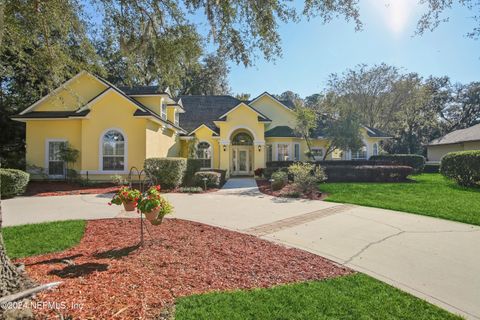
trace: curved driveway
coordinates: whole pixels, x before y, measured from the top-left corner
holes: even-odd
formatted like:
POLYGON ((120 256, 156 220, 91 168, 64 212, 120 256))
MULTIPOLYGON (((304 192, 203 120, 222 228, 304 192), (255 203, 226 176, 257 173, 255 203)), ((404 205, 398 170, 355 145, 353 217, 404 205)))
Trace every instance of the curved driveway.
MULTIPOLYGON (((451 311, 471 319, 480 319, 480 227, 417 215, 380 209, 307 200, 273 198, 259 193, 251 179, 231 179, 220 192, 193 195, 183 194, 166 194, 175 207, 175 217, 204 223, 251 234, 289 246, 300 248, 320 255, 386 282, 451 311)), ((80 195, 75 196, 41 197, 23 197, 2 201, 4 216, 4 225, 13 225, 46 221, 76 219, 91 219, 136 216, 122 212, 118 206, 107 206, 109 195, 80 195)))

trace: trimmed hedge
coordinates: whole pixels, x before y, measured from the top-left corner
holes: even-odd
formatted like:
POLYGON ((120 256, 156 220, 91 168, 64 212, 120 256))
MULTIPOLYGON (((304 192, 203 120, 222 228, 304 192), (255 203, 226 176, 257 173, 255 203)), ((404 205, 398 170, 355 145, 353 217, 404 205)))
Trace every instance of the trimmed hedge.
MULTIPOLYGON (((392 164, 388 161, 372 160, 323 160, 321 161, 306 161, 306 163, 310 163, 322 166, 343 165, 357 166, 364 165, 387 165, 392 164)), ((283 168, 288 167, 293 164, 299 161, 270 161, 266 163, 266 168, 283 168)))
POLYGON ((390 165, 386 166, 325 166, 325 172, 327 176, 327 182, 392 182, 405 181, 408 175, 411 175, 414 171, 412 167, 408 166, 397 166, 390 165))
POLYGON ((466 186, 475 186, 480 184, 480 149, 475 151, 471 151, 451 152, 442 157, 440 167, 440 173, 446 177, 455 180, 459 185, 466 186))
POLYGON ((371 156, 369 160, 377 161, 381 161, 386 164, 390 164, 402 166, 409 166, 414 169, 414 173, 419 174, 417 173, 422 173, 425 165, 425 159, 422 155, 412 154, 387 154, 385 155, 381 155, 371 156))
POLYGON ((180 186, 184 178, 187 167, 187 158, 150 158, 145 160, 144 165, 145 172, 151 177, 156 180, 155 183, 160 184, 164 188, 168 189, 173 188, 180 186))
POLYGON ((439 173, 440 168, 440 164, 435 164, 429 163, 431 164, 426 163, 423 172, 426 173, 439 173))
POLYGON ((205 181, 204 183, 203 179, 206 178, 206 184, 207 188, 216 188, 220 187, 222 174, 220 172, 210 171, 200 171, 195 173, 194 181, 196 186, 204 188, 203 187, 205 186, 205 181))
POLYGON ((29 181, 30 175, 26 172, 16 169, 0 169, 0 185, 1 183, 0 191, 2 197, 11 197, 23 194, 26 190, 29 181))
POLYGON ((183 181, 183 185, 190 186, 194 184, 194 177, 195 173, 201 170, 202 162, 204 160, 198 159, 189 158, 187 161, 186 169, 183 181))

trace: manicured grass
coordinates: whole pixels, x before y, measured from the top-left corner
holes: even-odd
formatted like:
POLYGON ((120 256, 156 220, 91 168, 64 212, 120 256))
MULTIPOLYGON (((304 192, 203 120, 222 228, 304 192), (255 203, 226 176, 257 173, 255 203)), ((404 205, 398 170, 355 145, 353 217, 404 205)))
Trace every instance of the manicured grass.
POLYGON ((367 206, 383 208, 419 214, 472 224, 480 225, 480 188, 467 188, 461 187, 443 177, 439 174, 422 174, 411 177, 412 182, 398 183, 328 183, 320 185, 320 190, 329 194, 326 201, 357 204, 367 206))
POLYGON ((84 233, 85 227, 85 221, 79 220, 74 220, 70 221, 63 221, 35 224, 7 227, 3 228, 2 230, 8 256, 11 258, 18 258, 35 255, 65 250, 79 243, 84 233))
POLYGON ((327 280, 280 286, 268 289, 259 289, 248 291, 242 291, 224 292, 190 296, 178 299, 176 303, 176 320, 221 319, 238 320, 242 319, 285 320, 303 319, 307 320, 324 319, 410 319, 414 320, 427 319, 459 319, 461 318, 428 303, 363 274, 356 274, 327 280))

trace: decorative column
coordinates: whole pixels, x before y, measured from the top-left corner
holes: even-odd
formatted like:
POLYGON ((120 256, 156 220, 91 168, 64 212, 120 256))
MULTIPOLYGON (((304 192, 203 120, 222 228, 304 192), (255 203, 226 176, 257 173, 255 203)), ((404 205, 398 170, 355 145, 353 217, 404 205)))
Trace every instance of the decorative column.
POLYGON ((220 140, 220 144, 219 157, 220 162, 219 165, 220 169, 225 170, 227 171, 226 176, 229 177, 230 175, 231 150, 230 145, 230 140, 220 140))
POLYGON ((253 149, 254 156, 254 160, 253 167, 254 165, 254 170, 258 168, 264 168, 266 167, 265 148, 265 140, 255 140, 254 143, 254 151, 253 149))

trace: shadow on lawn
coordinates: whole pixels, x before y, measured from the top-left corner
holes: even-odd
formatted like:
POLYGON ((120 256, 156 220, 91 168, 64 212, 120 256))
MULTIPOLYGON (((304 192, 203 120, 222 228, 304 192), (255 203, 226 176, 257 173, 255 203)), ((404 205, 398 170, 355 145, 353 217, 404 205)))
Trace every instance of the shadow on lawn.
POLYGON ((127 256, 131 253, 139 248, 141 246, 138 244, 135 245, 118 249, 113 249, 106 251, 94 254, 93 256, 98 259, 118 259, 127 256))
POLYGON ((62 278, 74 278, 88 275, 94 272, 100 272, 108 270, 108 264, 90 263, 86 263, 82 264, 76 265, 71 265, 59 270, 53 270, 48 273, 50 275, 55 275, 62 278))

